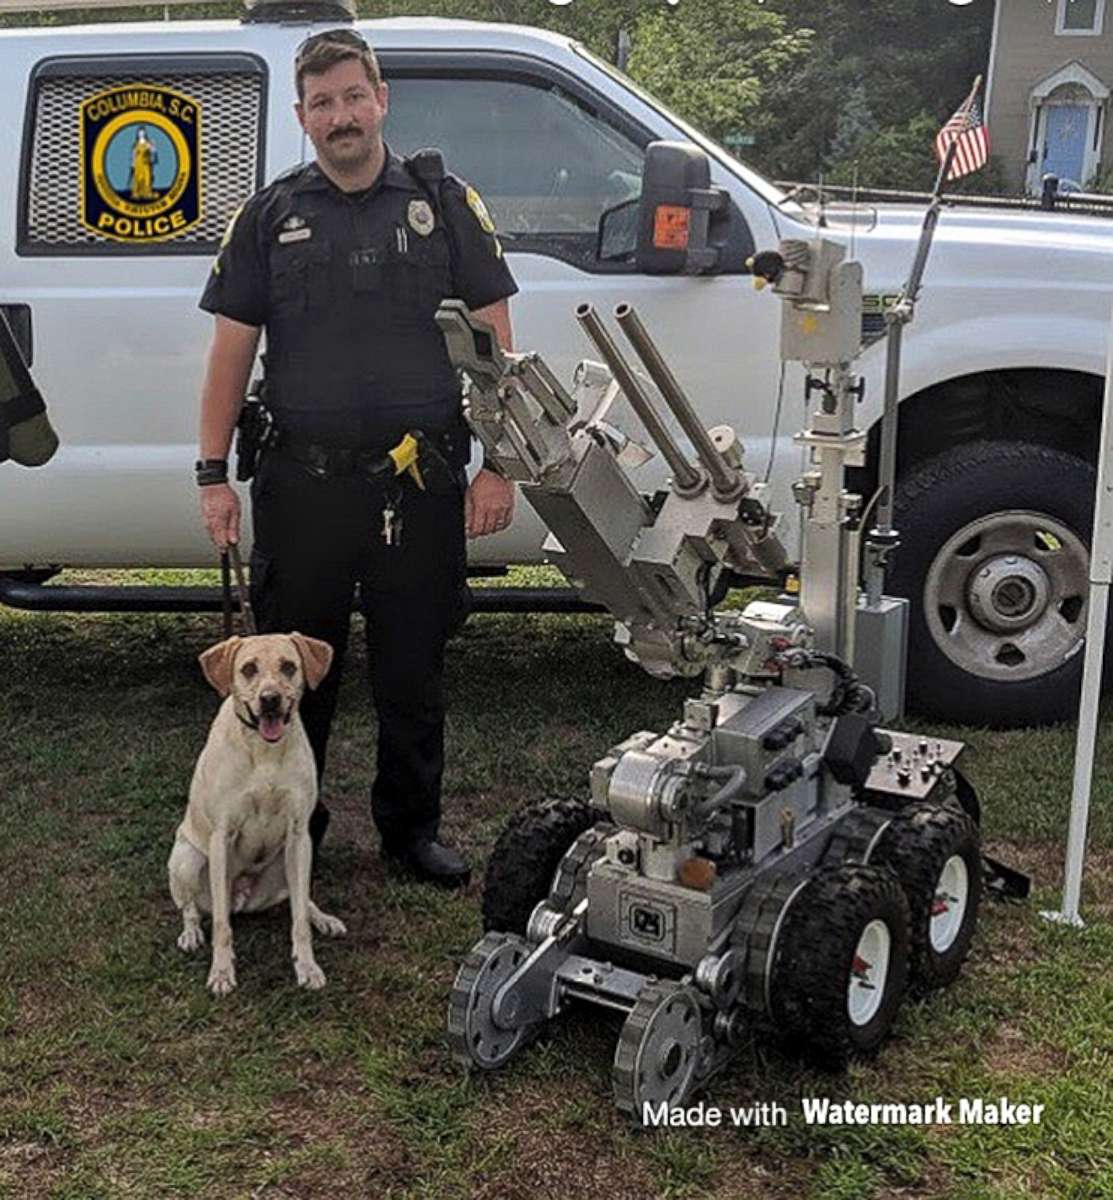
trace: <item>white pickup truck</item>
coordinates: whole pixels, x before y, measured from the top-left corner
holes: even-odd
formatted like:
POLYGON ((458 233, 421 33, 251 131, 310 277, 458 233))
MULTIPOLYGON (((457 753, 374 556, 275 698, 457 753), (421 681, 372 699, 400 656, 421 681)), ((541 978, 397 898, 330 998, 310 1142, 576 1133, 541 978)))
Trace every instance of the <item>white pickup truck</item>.
MULTIPOLYGON (((254 20, 18 29, 0 32, 0 158, 9 165, 0 185, 0 303, 48 401, 62 449, 39 471, 0 465, 0 567, 208 565, 214 557, 198 519, 192 464, 196 456, 197 398, 210 321, 196 303, 227 220, 247 194, 310 152, 291 111, 294 48, 315 28, 273 6, 259 7, 254 20)), ((779 390, 779 302, 754 290, 743 266, 747 251, 814 233, 816 217, 577 43, 546 32, 491 24, 409 18, 356 24, 378 51, 391 90, 386 139, 400 153, 439 145, 451 169, 479 188, 492 212, 522 292, 511 305, 517 346, 537 350, 564 379, 591 351, 572 314, 586 300, 606 317, 620 301, 634 304, 706 423, 736 426, 753 472, 771 470, 777 507, 793 511, 789 486, 803 466, 792 436, 803 421, 803 377, 792 367, 779 390), (730 192, 733 252, 709 275, 651 276, 596 255, 601 213, 639 194, 645 147, 656 139, 691 140, 711 156, 713 183, 730 192)), ((1113 223, 1058 214, 947 209, 940 221, 916 318, 905 338, 896 516, 903 540, 887 589, 911 599, 910 700, 922 711, 979 723, 1022 724, 1069 716, 1080 680, 1088 553, 1107 331, 1113 288, 1113 223)), ((875 300, 898 291, 910 268, 922 213, 914 208, 881 207, 855 228, 835 226, 864 266, 866 289, 875 300)), ((511 530, 471 546, 475 566, 540 560, 543 531, 524 504, 511 530)), ((884 358, 884 342, 864 353, 860 427, 872 433, 863 494, 873 492, 884 358)), ((642 468, 644 491, 658 486, 664 470, 657 459, 642 468)))

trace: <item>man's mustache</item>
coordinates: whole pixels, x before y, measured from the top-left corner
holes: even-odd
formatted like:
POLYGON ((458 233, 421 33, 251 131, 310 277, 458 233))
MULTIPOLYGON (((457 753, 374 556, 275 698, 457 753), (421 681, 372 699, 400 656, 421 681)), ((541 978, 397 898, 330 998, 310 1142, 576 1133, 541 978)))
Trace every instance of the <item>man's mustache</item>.
POLYGON ((356 126, 349 126, 332 132, 328 136, 327 140, 331 140, 353 134, 358 136, 362 134, 362 130, 356 126))

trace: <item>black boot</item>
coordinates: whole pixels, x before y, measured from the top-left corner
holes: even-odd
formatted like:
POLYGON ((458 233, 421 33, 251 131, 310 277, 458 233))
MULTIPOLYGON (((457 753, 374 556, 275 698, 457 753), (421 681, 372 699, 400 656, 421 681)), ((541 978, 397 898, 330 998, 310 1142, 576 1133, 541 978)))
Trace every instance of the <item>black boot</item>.
POLYGON ((465 887, 470 879, 470 867, 458 852, 432 838, 422 838, 403 845, 384 844, 384 854, 402 865, 420 880, 448 888, 465 887))

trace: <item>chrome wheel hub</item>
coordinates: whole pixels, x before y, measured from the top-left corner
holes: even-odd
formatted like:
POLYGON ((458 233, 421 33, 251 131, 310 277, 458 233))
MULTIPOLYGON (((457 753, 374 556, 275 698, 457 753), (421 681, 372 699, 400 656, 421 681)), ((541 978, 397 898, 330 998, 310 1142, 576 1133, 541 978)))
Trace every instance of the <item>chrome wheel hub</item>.
POLYGON ((988 561, 973 574, 968 590, 969 607, 976 620, 986 629, 1003 633, 1026 628, 1041 616, 1046 609, 1051 590, 1049 577, 1039 564, 1027 558, 1015 555, 1003 555, 988 561))
POLYGON ((1089 551, 1073 530, 1043 513, 1004 510, 964 525, 940 548, 927 574, 923 597, 926 622, 935 642, 953 663, 972 675, 1009 682, 1039 677, 1063 664, 1081 648, 1085 630, 1089 551))

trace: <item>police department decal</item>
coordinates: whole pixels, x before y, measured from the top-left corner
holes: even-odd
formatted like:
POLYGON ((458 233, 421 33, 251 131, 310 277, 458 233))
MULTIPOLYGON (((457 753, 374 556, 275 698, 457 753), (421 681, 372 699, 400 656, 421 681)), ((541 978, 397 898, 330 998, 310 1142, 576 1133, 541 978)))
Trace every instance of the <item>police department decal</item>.
POLYGON ((134 83, 111 88, 86 99, 80 106, 81 186, 81 224, 104 237, 133 245, 171 240, 195 226, 202 216, 199 164, 199 104, 180 92, 154 84, 134 83))
POLYGON ((407 213, 407 219, 411 228, 422 237, 427 236, 433 231, 435 224, 435 218, 431 207, 427 201, 418 199, 409 202, 407 213))

